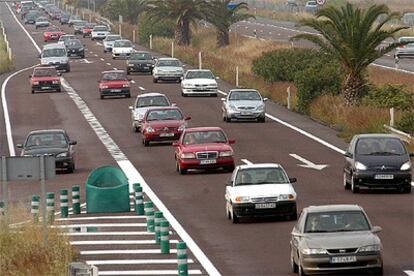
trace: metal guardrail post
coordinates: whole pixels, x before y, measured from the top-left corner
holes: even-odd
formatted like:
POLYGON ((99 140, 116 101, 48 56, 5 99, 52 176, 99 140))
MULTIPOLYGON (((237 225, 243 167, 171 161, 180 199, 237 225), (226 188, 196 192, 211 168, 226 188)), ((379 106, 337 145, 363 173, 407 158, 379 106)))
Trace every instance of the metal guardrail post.
POLYGON ((155 214, 155 235, 156 243, 159 244, 160 244, 160 224, 163 218, 163 213, 160 211, 156 211, 155 214))
POLYGON ((66 189, 61 189, 60 192, 60 213, 61 211, 60 217, 63 218, 67 218, 68 216, 68 190, 66 189))
POLYGON ((80 214, 80 186, 78 185, 74 185, 76 186, 72 186, 72 202, 73 214, 80 214))
POLYGON ((155 232, 154 223, 154 210, 153 203, 150 201, 148 201, 144 203, 145 213, 147 224, 147 231, 150 232, 155 232))
POLYGON ((39 219, 39 214, 40 196, 38 195, 32 195, 31 204, 31 215, 32 213, 34 223, 38 223, 39 219))
POLYGON ((141 188, 140 186, 135 188, 135 211, 136 215, 144 215, 145 213, 144 208, 142 186, 141 188))
MULTIPOLYGON (((46 207, 47 213, 47 217, 48 223, 52 224, 54 220, 55 198, 55 194, 51 192, 49 192, 46 197, 46 201, 47 209, 46 207)), ((43 219, 45 219, 44 217, 43 219)))
POLYGON ((188 274, 188 262, 187 251, 187 247, 185 242, 180 242, 176 244, 177 252, 177 257, 178 271, 178 275, 181 276, 187 276, 188 274))
POLYGON ((0 201, 0 216, 3 216, 5 213, 5 205, 4 201, 0 201))
POLYGON ((169 232, 169 222, 166 220, 162 220, 160 224, 160 243, 161 253, 164 254, 169 254, 170 252, 169 232))

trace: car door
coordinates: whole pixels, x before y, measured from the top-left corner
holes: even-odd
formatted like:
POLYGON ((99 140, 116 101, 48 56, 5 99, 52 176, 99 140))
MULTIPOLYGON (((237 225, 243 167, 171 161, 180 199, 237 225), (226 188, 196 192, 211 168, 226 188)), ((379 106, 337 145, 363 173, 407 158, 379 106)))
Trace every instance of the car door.
POLYGON ((306 215, 306 212, 302 212, 297 222, 292 231, 291 242, 290 240, 291 251, 291 255, 294 259, 297 264, 298 264, 299 256, 299 246, 301 239, 300 234, 303 234, 304 223, 306 215), (300 235, 295 235, 298 234, 300 235))
POLYGON ((236 168, 233 172, 231 177, 229 181, 226 185, 225 196, 226 204, 231 204, 231 197, 232 191, 234 187, 235 180, 237 173, 238 169, 236 168))

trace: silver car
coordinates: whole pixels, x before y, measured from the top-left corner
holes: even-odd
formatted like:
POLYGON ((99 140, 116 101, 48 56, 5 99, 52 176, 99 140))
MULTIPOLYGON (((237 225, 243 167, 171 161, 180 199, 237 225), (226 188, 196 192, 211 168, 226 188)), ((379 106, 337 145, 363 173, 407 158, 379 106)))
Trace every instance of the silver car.
POLYGON ((111 52, 113 48, 114 44, 116 40, 120 40, 123 38, 120 35, 110 34, 106 36, 106 37, 103 41, 104 53, 111 52))
POLYGON ((54 43, 56 44, 49 44, 44 46, 40 55, 39 56, 41 60, 41 65, 45 65, 54 66, 57 70, 61 71, 62 70, 66 72, 70 72, 70 64, 65 45, 54 43))
POLYGON ((400 41, 398 42, 402 44, 396 48, 395 57, 396 60, 403 58, 414 58, 414 37, 400 37, 398 41, 400 41), (401 45, 403 44, 404 42, 404 45, 401 45))
POLYGON ((182 63, 177 59, 175 58, 162 58, 158 59, 154 67, 153 72, 153 82, 156 83, 160 80, 170 80, 180 82, 184 74, 184 71, 182 63))
POLYGON ((376 234, 382 230, 380 226, 372 226, 364 210, 359 205, 325 205, 323 206, 312 206, 304 208, 298 221, 292 230, 290 243, 291 251, 291 264, 293 272, 303 275, 307 274, 336 273, 340 271, 370 271, 377 275, 383 275, 383 269, 382 246, 380 239, 376 234))
POLYGON ((233 119, 240 120, 256 120, 260 122, 265 122, 265 101, 267 101, 267 98, 263 98, 257 90, 251 89, 231 89, 226 98, 222 98, 223 103, 222 106, 222 115, 223 121, 229 122, 233 119))
POLYGON ((36 19, 35 26, 36 29, 45 27, 49 27, 50 24, 47 18, 43 17, 39 17, 36 19))

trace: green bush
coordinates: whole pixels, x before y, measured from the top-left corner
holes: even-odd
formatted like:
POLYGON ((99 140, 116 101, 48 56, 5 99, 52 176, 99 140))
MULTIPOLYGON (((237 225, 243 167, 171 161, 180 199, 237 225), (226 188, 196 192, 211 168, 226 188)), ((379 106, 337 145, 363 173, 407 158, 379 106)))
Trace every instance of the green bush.
POLYGON ((414 111, 410 112, 407 112, 403 113, 401 117, 396 123, 396 128, 409 134, 414 135, 414 111))
POLYGON ((138 24, 139 31, 138 38, 141 44, 149 44, 149 36, 151 33, 153 37, 157 36, 162 37, 166 37, 170 38, 174 37, 174 22, 170 20, 164 20, 155 22, 151 20, 151 16, 145 13, 139 17, 138 24))
POLYGON ((376 86, 378 85, 370 85, 368 91, 368 95, 363 99, 363 103, 373 105, 377 107, 384 108, 389 108, 393 107, 397 109, 404 110, 410 109, 414 107, 414 94, 407 90, 405 85, 385 84, 387 85, 376 86))

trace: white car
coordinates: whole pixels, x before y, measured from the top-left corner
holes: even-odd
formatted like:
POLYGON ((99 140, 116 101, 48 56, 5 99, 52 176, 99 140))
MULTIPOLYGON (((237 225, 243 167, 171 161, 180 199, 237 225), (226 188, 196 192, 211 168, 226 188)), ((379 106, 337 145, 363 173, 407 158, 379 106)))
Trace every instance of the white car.
POLYGON ((164 94, 152 92, 153 93, 147 93, 138 95, 133 106, 130 106, 131 114, 132 128, 135 133, 141 130, 142 123, 144 116, 148 109, 156 107, 175 106, 175 104, 171 104, 167 96, 164 95, 164 94))
POLYGON ((110 34, 106 36, 106 37, 103 41, 104 53, 111 52, 115 41, 117 40, 121 40, 123 38, 120 35, 110 34))
POLYGON ((60 36, 60 37, 58 41, 58 44, 65 45, 65 42, 72 39, 78 39, 78 37, 74 35, 64 35, 60 36))
POLYGON ((193 95, 204 95, 217 96, 217 83, 216 79, 217 79, 211 71, 212 70, 198 69, 193 70, 188 70, 184 76, 182 82, 181 81, 182 96, 193 95))
POLYGON ((297 195, 291 183, 297 182, 295 178, 289 178, 287 174, 281 165, 272 163, 263 163, 261 164, 250 164, 237 166, 233 172, 230 182, 227 184, 225 193, 226 209, 226 214, 227 218, 232 220, 233 223, 238 223, 240 218, 251 217, 265 217, 284 216, 292 220, 297 220, 297 210, 296 203, 297 195))
POLYGON ((110 31, 108 27, 104 25, 98 25, 94 27, 91 33, 91 38, 92 40, 99 39, 105 39, 108 34, 109 36, 110 31))
POLYGON ((134 46, 131 41, 130 41, 126 39, 122 39, 120 40, 116 40, 113 45, 112 52, 112 57, 113 59, 120 58, 128 58, 134 50, 134 46))

